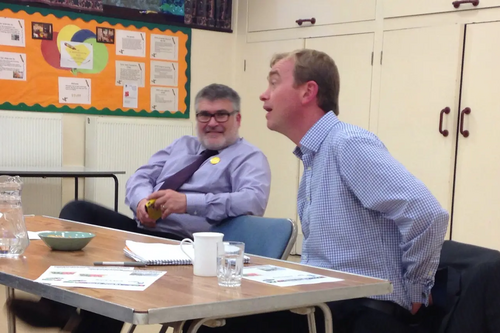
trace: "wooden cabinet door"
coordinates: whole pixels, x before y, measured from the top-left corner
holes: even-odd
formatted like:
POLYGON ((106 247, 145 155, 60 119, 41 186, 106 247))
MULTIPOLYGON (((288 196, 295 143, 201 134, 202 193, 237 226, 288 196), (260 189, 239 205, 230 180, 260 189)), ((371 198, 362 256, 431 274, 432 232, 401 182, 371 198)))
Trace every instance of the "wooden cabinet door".
POLYGON ((433 0, 420 0, 416 1, 400 0, 384 0, 383 7, 384 17, 389 18, 394 17, 416 15, 438 13, 445 12, 471 10, 500 6, 500 0, 480 0, 478 5, 474 6, 470 3, 461 4, 457 9, 453 5, 454 0, 439 1, 433 0))
POLYGON ((270 68, 270 61, 274 53, 291 51, 302 48, 304 44, 303 38, 295 40, 250 43, 246 44, 244 53, 246 68, 241 79, 240 89, 242 97, 242 110, 241 135, 250 142, 260 148, 267 157, 271 167, 272 176, 270 197, 265 216, 269 217, 290 218, 295 219, 297 212, 296 204, 298 185, 299 160, 292 153, 295 145, 283 135, 268 129, 263 104, 259 99, 260 94, 267 89, 267 78, 270 68))
MULTIPOLYGON (((329 24, 371 20, 375 20, 375 10, 376 0, 271 0, 248 0, 248 32, 271 30, 300 27, 295 21, 298 19, 309 19, 313 17, 316 19, 315 25, 325 25, 329 24)), ((303 27, 309 26, 311 23, 304 23, 303 27)))
POLYGON ((461 109, 468 107, 472 112, 468 115, 464 115, 463 129, 469 131, 469 137, 459 134, 457 158, 455 195, 453 217, 452 224, 452 239, 463 242, 500 250, 500 93, 498 80, 500 76, 500 68, 498 64, 500 57, 500 22, 473 24, 467 26, 463 76, 461 109))
POLYGON ((340 84, 339 107, 340 112, 339 117, 342 121, 349 123, 368 129, 369 127, 371 88, 372 80, 372 66, 371 61, 372 57, 374 33, 367 33, 365 34, 358 34, 317 38, 307 39, 305 44, 306 48, 316 49, 324 52, 328 54, 334 59, 339 71, 341 86, 340 84))
POLYGON ((381 76, 380 99, 378 114, 378 135, 385 144, 393 156, 426 185, 446 210, 451 211, 453 177, 455 158, 456 132, 462 52, 463 26, 457 25, 446 25, 433 27, 388 31, 384 33, 381 76), (446 107, 450 108, 450 114, 443 114, 442 130, 448 130, 448 136, 443 136, 439 131, 440 111, 446 107))

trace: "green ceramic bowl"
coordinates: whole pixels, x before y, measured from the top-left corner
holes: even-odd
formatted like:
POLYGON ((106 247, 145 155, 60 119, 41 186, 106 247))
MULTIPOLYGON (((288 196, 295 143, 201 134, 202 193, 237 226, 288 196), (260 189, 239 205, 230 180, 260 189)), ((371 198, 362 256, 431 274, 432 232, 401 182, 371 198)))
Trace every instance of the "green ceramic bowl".
POLYGON ((75 251, 83 249, 95 236, 93 233, 86 232, 66 231, 48 231, 38 233, 39 236, 47 246, 54 250, 67 251, 75 251))

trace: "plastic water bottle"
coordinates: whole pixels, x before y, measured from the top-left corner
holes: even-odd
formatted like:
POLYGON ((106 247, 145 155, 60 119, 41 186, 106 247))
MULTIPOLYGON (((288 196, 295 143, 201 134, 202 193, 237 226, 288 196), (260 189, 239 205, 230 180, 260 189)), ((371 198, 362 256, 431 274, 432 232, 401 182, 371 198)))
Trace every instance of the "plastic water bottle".
POLYGON ((9 176, 0 176, 0 257, 16 257, 24 253, 29 244, 29 240, 25 224, 21 200, 22 182, 18 176, 13 177, 9 176))

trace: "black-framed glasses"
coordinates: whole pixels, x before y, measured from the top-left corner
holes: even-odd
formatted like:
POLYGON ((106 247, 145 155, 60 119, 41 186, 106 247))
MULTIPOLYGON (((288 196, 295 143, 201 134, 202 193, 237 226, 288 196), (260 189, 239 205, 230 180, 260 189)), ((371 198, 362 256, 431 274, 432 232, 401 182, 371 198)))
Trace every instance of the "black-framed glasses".
POLYGON ((223 110, 221 110, 214 113, 211 113, 207 111, 201 111, 195 114, 198 121, 202 123, 206 123, 210 122, 210 121, 213 116, 217 123, 222 123, 227 122, 230 116, 239 112, 237 110, 230 112, 223 110))

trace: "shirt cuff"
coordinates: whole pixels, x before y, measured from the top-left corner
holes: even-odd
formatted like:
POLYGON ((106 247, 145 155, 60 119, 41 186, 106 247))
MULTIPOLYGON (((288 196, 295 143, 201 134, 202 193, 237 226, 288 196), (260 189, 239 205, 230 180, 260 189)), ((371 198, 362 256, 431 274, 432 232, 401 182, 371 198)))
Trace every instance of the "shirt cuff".
POLYGON ((136 214, 137 212, 137 207, 140 201, 149 196, 149 194, 141 194, 141 193, 139 194, 134 196, 130 201, 130 207, 132 211, 136 214))
POLYGON ((190 215, 197 216, 205 217, 206 215, 206 203, 205 194, 199 193, 187 193, 186 196, 186 201, 187 205, 186 209, 186 213, 190 215))
POLYGON ((408 282, 406 288, 407 286, 407 291, 410 298, 411 303, 421 303, 426 306, 428 305, 429 296, 431 288, 425 285, 419 284, 413 284, 410 282, 408 282))

